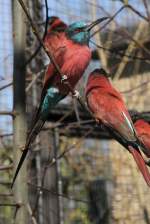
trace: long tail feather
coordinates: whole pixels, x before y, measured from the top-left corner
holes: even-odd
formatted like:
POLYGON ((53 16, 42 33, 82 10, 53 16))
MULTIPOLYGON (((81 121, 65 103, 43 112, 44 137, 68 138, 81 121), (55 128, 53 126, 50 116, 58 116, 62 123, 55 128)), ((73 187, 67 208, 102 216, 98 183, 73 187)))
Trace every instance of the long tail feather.
POLYGON ((131 146, 128 146, 128 148, 134 159, 136 163, 144 178, 149 187, 150 187, 150 174, 143 158, 139 150, 135 149, 131 146))
POLYGON ((14 174, 13 180, 11 185, 11 189, 12 188, 14 184, 18 174, 22 166, 28 152, 29 148, 31 144, 35 139, 38 133, 39 133, 43 126, 45 122, 46 121, 40 120, 39 119, 31 131, 28 137, 25 147, 21 156, 20 160, 16 169, 15 176, 14 174))

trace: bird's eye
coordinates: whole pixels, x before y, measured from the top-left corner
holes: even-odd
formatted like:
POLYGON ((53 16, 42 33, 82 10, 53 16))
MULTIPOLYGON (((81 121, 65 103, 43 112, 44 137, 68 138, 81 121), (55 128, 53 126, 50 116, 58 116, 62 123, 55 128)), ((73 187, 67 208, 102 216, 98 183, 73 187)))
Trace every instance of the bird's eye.
POLYGON ((79 29, 74 30, 74 33, 78 33, 82 31, 84 29, 80 28, 77 28, 79 29))

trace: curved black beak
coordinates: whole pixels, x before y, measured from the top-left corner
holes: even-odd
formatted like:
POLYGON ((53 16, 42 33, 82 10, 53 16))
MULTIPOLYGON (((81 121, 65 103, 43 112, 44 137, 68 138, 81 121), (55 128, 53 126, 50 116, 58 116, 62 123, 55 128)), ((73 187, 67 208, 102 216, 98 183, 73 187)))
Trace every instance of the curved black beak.
POLYGON ((104 17, 100 18, 86 26, 85 28, 88 32, 89 31, 95 26, 107 19, 109 19, 109 17, 104 17))

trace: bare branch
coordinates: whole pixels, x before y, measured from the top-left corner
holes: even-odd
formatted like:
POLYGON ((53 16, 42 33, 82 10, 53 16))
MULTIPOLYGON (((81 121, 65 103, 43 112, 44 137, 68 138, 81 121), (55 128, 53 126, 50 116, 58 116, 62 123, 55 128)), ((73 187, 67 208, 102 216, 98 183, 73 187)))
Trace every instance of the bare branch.
POLYGON ((98 45, 98 44, 91 40, 89 41, 97 47, 97 48, 101 48, 106 51, 110 52, 110 53, 115 55, 118 56, 120 57, 118 58, 126 57, 130 59, 131 60, 138 60, 148 62, 150 62, 150 60, 147 56, 147 59, 146 57, 142 57, 129 55, 125 53, 123 53, 114 49, 104 47, 100 45, 98 45))
POLYGON ((7 115, 11 116, 15 116, 16 115, 15 112, 11 111, 0 111, 0 115, 4 115, 9 116, 7 115))
POLYGON ((0 91, 5 89, 6 88, 10 86, 12 86, 13 82, 11 82, 7 84, 1 87, 0 86, 0 91))
POLYGON ((26 90, 25 90, 27 93, 36 82, 38 79, 42 74, 45 70, 46 67, 44 68, 39 72, 38 72, 31 82, 30 82, 26 88, 26 90))
POLYGON ((0 197, 10 197, 14 195, 11 193, 0 193, 0 197))
POLYGON ((13 168, 13 164, 9 164, 11 165, 0 165, 0 171, 2 171, 5 170, 3 171, 8 170, 13 168))
POLYGON ((7 203, 0 203, 0 207, 1 207, 5 206, 4 207, 8 206, 13 207, 17 207, 17 204, 13 203, 15 204, 7 203))
POLYGON ((33 224, 37 224, 37 222, 35 216, 33 214, 30 204, 28 202, 27 207, 27 209, 29 214, 31 217, 32 222, 33 224))

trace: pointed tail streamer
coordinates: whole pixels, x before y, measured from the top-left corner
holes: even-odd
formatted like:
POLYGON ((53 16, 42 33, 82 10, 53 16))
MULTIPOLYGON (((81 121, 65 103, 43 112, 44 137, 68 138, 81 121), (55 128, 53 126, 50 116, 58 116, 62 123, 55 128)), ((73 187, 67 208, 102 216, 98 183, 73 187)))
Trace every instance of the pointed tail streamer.
POLYGON ((148 169, 142 156, 139 150, 135 149, 131 146, 128 146, 129 150, 133 157, 136 163, 144 178, 148 186, 150 187, 150 174, 148 169))
POLYGON ((45 122, 46 121, 40 120, 38 120, 35 126, 30 133, 26 144, 22 154, 20 160, 16 169, 15 176, 14 174, 13 180, 11 185, 11 189, 12 188, 14 184, 20 170, 25 159, 28 152, 29 148, 31 144, 34 140, 35 138, 42 128, 45 122))

